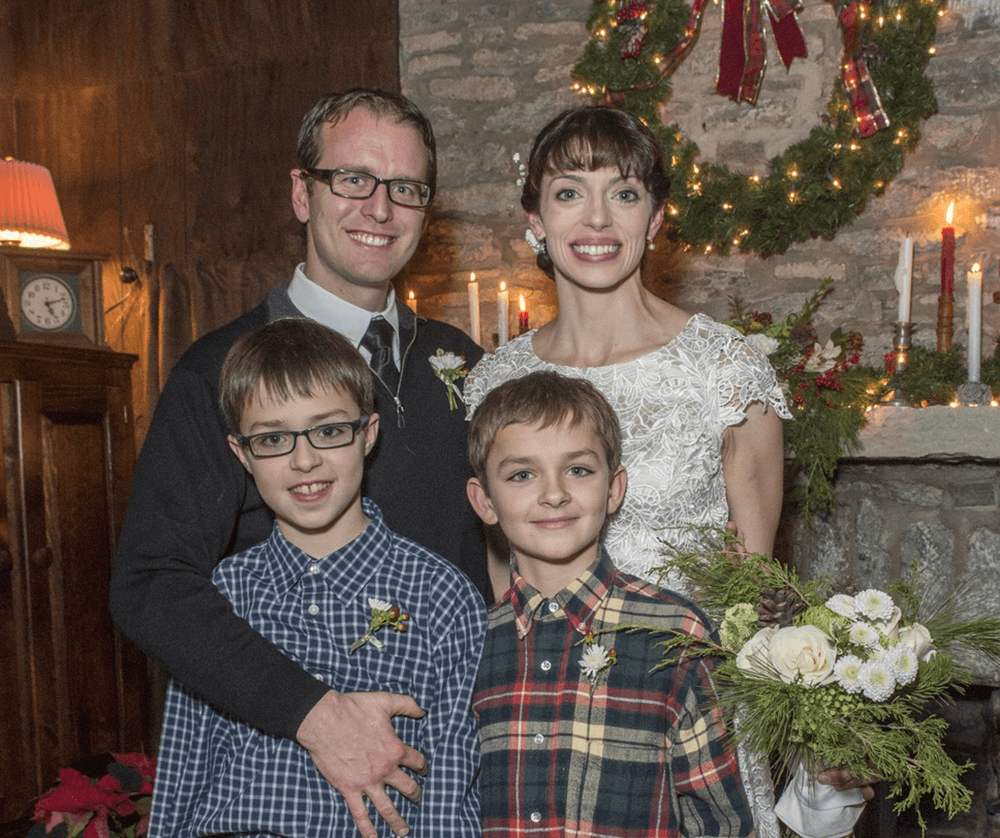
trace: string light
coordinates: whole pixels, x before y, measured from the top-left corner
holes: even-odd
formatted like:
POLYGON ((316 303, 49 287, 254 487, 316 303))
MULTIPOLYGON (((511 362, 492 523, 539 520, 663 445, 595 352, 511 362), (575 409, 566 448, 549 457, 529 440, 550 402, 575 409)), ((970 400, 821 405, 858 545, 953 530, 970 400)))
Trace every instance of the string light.
POLYGON ((842 187, 842 185, 838 178, 834 178, 832 181, 832 184, 835 189, 840 190, 842 187))

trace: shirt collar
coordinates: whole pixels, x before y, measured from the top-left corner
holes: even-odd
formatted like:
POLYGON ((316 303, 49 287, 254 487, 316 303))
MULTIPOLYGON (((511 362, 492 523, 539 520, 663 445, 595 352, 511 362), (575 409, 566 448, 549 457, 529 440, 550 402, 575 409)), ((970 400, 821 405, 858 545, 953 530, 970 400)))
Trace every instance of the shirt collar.
POLYGON ((268 561, 274 587, 281 594, 287 593, 314 564, 337 598, 345 602, 353 599, 372 577, 388 554, 393 535, 386 525, 379 507, 367 498, 362 498, 362 509, 370 522, 360 535, 343 547, 325 557, 319 558, 312 557, 285 539, 276 522, 268 543, 269 552, 268 561))
MULTIPOLYGON (((310 280, 304 273, 304 263, 297 266, 288 287, 288 296, 295 307, 312 319, 342 334, 358 348, 374 314, 381 315, 394 327, 394 352, 398 365, 400 321, 394 288, 390 282, 385 308, 380 312, 371 312, 346 301, 310 280)), ((365 349, 361 352, 370 360, 365 349)))
POLYGON ((530 632, 542 606, 546 601, 558 603, 559 609, 555 613, 565 616, 578 634, 585 635, 589 632, 597 611, 608 595, 616 570, 606 550, 602 546, 597 560, 590 568, 567 587, 550 598, 546 598, 529 584, 517 571, 516 560, 512 560, 512 583, 509 595, 514 612, 518 635, 522 639, 530 632))

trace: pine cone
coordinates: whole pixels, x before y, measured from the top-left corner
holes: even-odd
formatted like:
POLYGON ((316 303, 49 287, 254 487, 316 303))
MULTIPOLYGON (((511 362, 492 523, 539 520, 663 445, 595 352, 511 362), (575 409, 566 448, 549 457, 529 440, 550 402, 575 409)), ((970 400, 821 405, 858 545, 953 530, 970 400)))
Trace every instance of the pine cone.
POLYGON ((804 348, 811 347, 814 343, 818 341, 818 335, 814 328, 808 323, 801 323, 793 328, 789 334, 789 339, 798 343, 804 348))
POLYGON ((846 351, 849 353, 861 352, 864 348, 864 336, 859 332, 852 330, 845 335, 843 344, 846 351))
POLYGON ((772 588, 762 589, 760 601, 757 606, 758 622, 758 628, 775 627, 782 628, 792 625, 794 619, 807 608, 807 603, 791 588, 785 587, 780 589, 772 588))

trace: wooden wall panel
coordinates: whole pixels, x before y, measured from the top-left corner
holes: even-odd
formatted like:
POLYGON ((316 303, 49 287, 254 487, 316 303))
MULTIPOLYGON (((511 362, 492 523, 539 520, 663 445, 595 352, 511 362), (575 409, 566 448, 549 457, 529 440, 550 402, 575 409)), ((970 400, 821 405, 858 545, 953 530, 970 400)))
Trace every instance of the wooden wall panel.
POLYGON ((49 0, 7 0, 0 13, 0 152, 45 165, 52 171, 74 248, 110 254, 104 273, 108 341, 115 349, 140 355, 135 384, 138 430, 142 428, 165 374, 190 340, 257 303, 275 283, 284 280, 303 253, 301 230, 288 205, 297 129, 305 110, 322 94, 359 85, 399 90, 397 0, 282 0, 49 0), (145 263, 142 230, 148 224, 155 229, 156 263, 145 263), (125 263, 138 268, 140 283, 122 287, 117 274, 125 263))

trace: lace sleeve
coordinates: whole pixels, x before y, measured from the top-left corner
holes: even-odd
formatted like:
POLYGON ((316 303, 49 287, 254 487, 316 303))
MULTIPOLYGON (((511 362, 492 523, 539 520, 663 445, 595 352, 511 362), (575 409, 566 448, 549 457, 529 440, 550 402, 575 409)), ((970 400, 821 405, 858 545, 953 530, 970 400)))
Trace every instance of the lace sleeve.
POLYGON ((773 409, 781 419, 791 420, 792 416, 787 407, 783 393, 773 368, 765 356, 745 340, 743 336, 729 327, 722 327, 728 333, 720 352, 719 377, 721 400, 720 406, 723 419, 728 426, 742 422, 749 404, 760 402, 764 410, 773 409))

